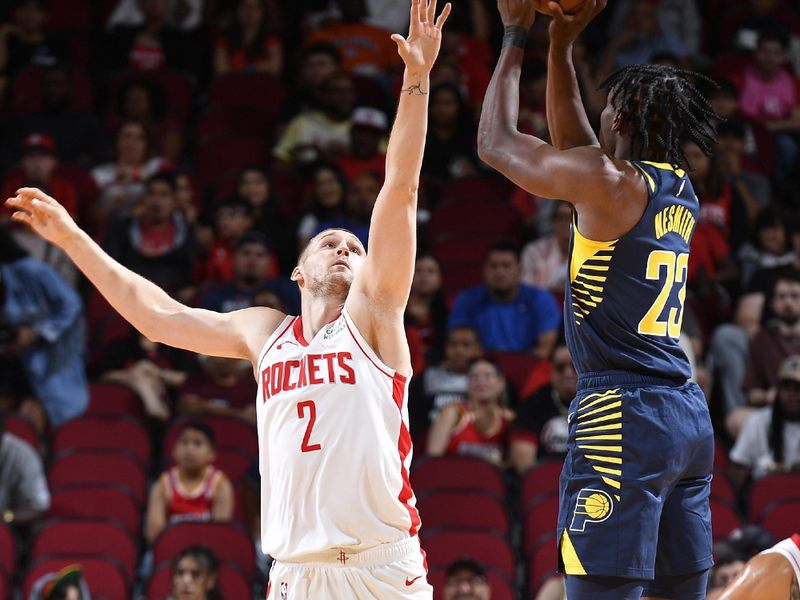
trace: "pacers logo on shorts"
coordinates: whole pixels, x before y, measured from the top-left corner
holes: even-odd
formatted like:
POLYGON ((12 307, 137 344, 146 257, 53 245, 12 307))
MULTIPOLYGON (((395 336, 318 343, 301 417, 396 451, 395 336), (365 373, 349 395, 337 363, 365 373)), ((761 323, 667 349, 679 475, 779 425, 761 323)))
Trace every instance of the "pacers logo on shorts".
POLYGON ((607 520, 613 511, 613 502, 611 497, 604 491, 588 488, 584 488, 578 494, 572 521, 570 527, 570 531, 581 532, 585 530, 586 523, 599 523, 607 520))

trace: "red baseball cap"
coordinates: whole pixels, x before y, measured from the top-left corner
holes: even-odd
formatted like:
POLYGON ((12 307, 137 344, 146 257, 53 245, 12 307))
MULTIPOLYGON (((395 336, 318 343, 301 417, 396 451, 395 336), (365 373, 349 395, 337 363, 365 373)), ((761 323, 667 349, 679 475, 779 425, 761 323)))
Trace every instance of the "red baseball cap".
POLYGON ((23 138, 22 145, 23 152, 28 152, 34 150, 55 154, 56 150, 56 144, 52 137, 46 134, 40 133, 32 133, 23 138))

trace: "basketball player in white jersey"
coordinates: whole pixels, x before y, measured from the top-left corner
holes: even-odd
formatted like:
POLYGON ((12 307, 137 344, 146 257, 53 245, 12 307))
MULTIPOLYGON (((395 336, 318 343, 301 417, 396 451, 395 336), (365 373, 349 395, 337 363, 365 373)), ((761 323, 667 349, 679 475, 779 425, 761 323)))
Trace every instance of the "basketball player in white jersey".
POLYGON ((257 403, 262 489, 262 549, 275 558, 268 595, 269 600, 382 599, 430 599, 433 591, 426 579, 426 564, 417 537, 420 520, 408 479, 411 451, 407 410, 407 383, 412 368, 402 320, 414 270, 417 190, 427 128, 429 74, 440 47, 442 27, 451 9, 448 3, 436 19, 436 0, 412 0, 409 37, 392 35, 406 68, 397 114, 387 151, 386 178, 372 214, 368 254, 354 235, 342 229, 327 230, 313 238, 291 275, 301 288, 302 316, 290 317, 272 309, 257 307, 224 314, 183 306, 153 284, 116 263, 81 231, 58 202, 37 189, 24 188, 6 202, 15 210, 12 219, 29 225, 45 238, 63 248, 112 305, 150 340, 203 354, 251 360, 259 385, 257 403))
POLYGON ((800 600, 800 535, 794 534, 755 556, 748 561, 740 574, 721 592, 714 591, 708 595, 707 600, 800 600))

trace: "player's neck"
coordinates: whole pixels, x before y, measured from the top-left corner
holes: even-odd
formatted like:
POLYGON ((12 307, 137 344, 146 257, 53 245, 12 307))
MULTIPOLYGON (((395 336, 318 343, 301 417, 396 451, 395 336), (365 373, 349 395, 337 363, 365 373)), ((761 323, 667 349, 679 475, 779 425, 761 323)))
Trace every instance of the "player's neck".
POLYGON ((306 340, 311 340, 316 334, 321 329, 327 324, 336 319, 340 315, 344 305, 344 300, 337 297, 313 297, 307 295, 302 298, 302 306, 301 314, 302 318, 303 334, 306 340))

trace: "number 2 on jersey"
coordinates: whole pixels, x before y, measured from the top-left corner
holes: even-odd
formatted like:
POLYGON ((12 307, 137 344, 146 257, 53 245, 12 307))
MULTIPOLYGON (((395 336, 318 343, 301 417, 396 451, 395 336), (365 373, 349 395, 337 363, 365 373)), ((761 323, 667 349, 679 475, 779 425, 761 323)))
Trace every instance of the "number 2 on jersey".
POLYGON ((316 408, 313 400, 306 400, 298 402, 297 407, 298 419, 305 419, 305 409, 308 407, 309 419, 301 445, 301 452, 311 452, 321 450, 321 444, 310 444, 309 442, 316 419, 316 408))
POLYGON ((642 334, 662 337, 668 334, 672 338, 677 340, 680 335, 682 316, 686 292, 686 283, 688 267, 688 253, 677 254, 671 251, 655 250, 649 253, 646 270, 646 279, 651 280, 661 280, 662 267, 666 269, 666 278, 662 288, 653 304, 641 320, 638 326, 638 332, 642 334), (681 285, 678 295, 679 307, 670 307, 666 320, 659 319, 670 296, 675 283, 681 285))

